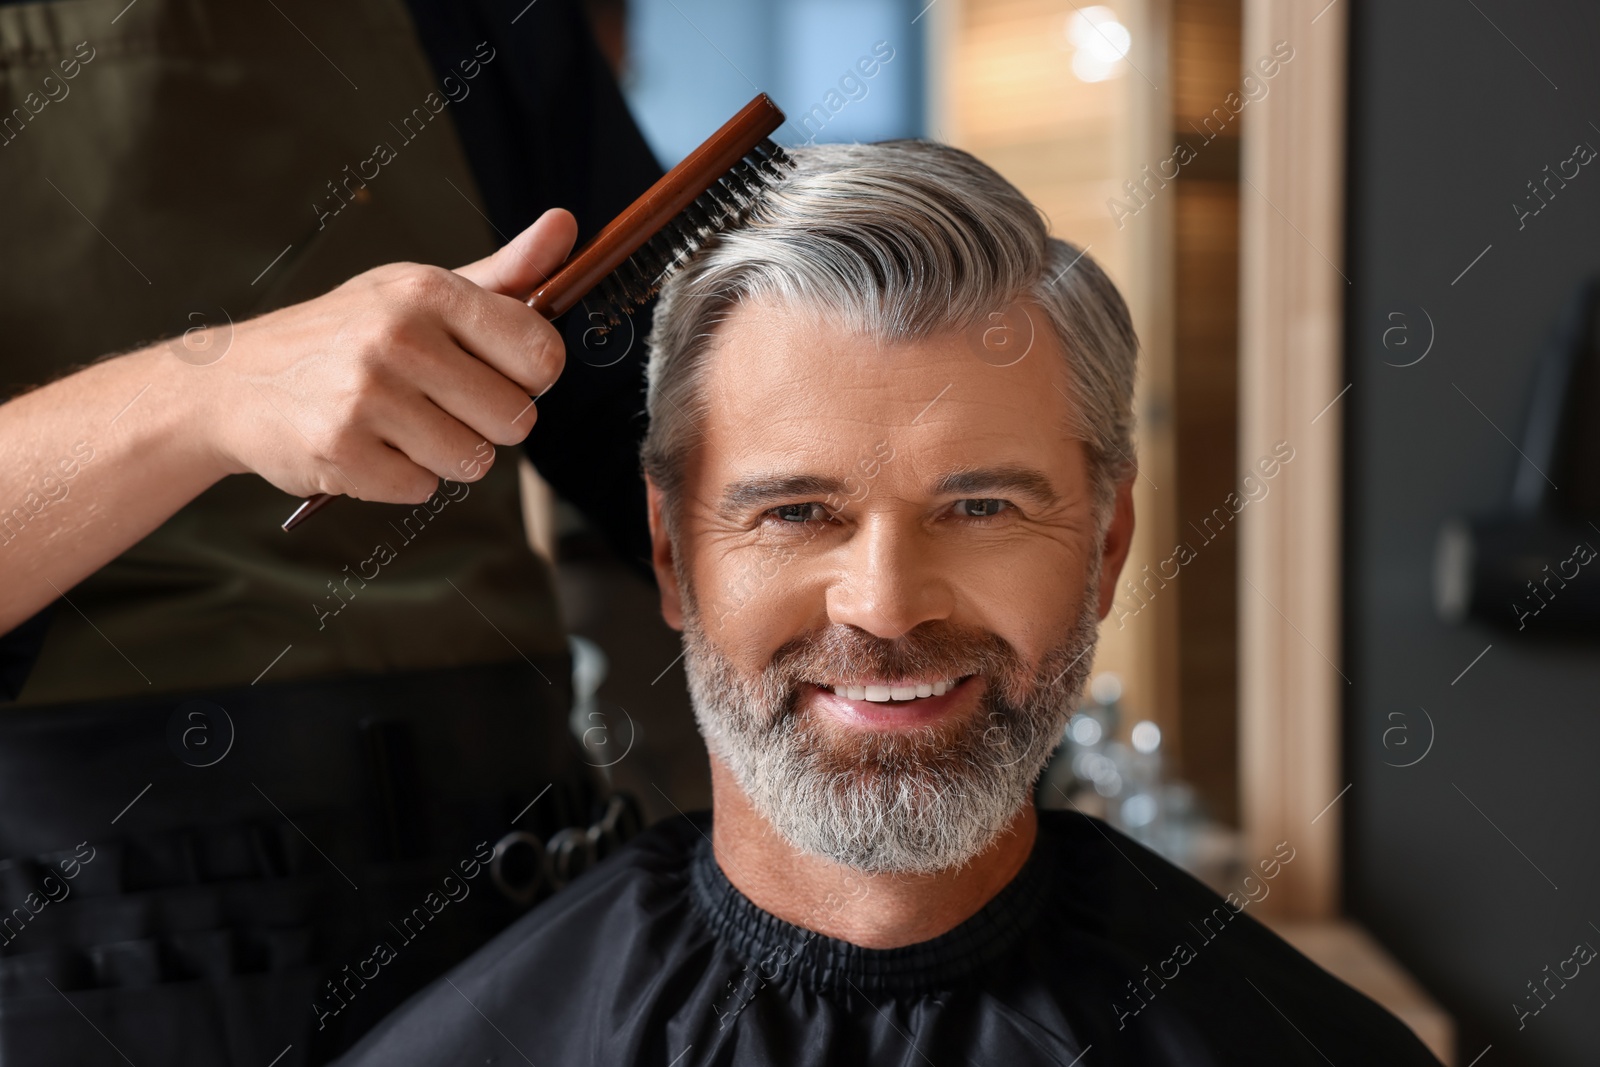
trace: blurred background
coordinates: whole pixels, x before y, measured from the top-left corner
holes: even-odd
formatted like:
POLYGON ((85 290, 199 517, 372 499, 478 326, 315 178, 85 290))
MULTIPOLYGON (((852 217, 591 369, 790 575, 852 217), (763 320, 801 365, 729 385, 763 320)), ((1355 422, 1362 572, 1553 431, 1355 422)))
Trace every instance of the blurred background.
MULTIPOLYGON (((1040 804, 1100 814, 1186 867, 1409 1022, 1448 1064, 1600 1063, 1600 978, 1571 977, 1576 946, 1600 944, 1600 863, 1584 821, 1600 809, 1596 603, 1600 465, 1589 420, 1600 394, 1589 278, 1599 260, 1600 178, 1586 174, 1600 140, 1600 90, 1591 56, 1600 10, 1574 2, 1147 0, 1084 6, 1065 0, 593 0, 590 18, 655 154, 670 167, 760 89, 789 115, 780 144, 931 136, 975 152, 1046 211, 1056 233, 1091 252, 1128 297, 1142 338, 1137 545, 1102 636, 1093 684, 1040 788, 1040 804), (1291 849, 1295 858, 1266 876, 1264 862, 1291 849)), ((652 818, 710 803, 704 756, 683 688, 676 635, 658 623, 654 591, 636 560, 619 560, 526 470, 533 537, 556 561, 584 691, 572 724, 616 783, 640 796, 652 818)))

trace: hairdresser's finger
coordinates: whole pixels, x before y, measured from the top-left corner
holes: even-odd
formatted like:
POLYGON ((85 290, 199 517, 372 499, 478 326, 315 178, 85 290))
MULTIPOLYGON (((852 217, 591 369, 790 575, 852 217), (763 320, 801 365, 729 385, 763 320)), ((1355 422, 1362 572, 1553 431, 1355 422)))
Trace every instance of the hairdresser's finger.
POLYGON ((506 245, 490 256, 457 269, 457 273, 492 292, 524 300, 559 268, 573 247, 577 233, 577 224, 573 215, 565 209, 555 208, 547 211, 506 245))
POLYGON ((479 438, 495 445, 509 446, 520 443, 532 428, 536 415, 528 389, 507 377, 487 361, 462 350, 458 345, 446 341, 447 350, 418 368, 410 381, 431 403, 468 428, 479 438))
POLYGON ((460 482, 471 482, 482 476, 494 460, 494 448, 484 436, 441 408, 420 391, 409 390, 390 395, 375 405, 371 417, 381 439, 416 465, 438 477, 460 482))
POLYGON ((378 502, 415 504, 427 500, 438 487, 438 474, 416 463, 403 451, 376 437, 370 437, 365 441, 342 450, 337 470, 326 472, 320 477, 319 491, 352 496, 359 499, 378 502))
POLYGON ((446 332, 460 347, 534 397, 542 394, 554 384, 565 363, 565 346, 560 332, 547 320, 532 311, 519 299, 498 294, 459 281, 450 293, 442 295, 435 304, 446 332))

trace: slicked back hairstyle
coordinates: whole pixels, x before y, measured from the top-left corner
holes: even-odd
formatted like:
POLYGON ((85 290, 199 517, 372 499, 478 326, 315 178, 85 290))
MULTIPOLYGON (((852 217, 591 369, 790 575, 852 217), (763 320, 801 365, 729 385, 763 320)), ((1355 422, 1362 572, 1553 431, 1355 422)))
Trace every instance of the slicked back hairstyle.
POLYGON ((644 470, 665 495, 670 522, 675 516, 686 462, 705 412, 700 370, 717 326, 742 301, 757 300, 811 309, 881 345, 977 327, 1020 298, 1043 307, 1065 353, 1073 412, 1069 431, 1085 443, 1101 529, 1109 522, 1116 483, 1134 476, 1133 401, 1137 343, 1126 304, 1094 259, 1070 243, 1048 236, 1046 219, 1024 195, 988 166, 960 149, 919 139, 869 144, 830 144, 788 149, 797 167, 765 193, 745 220, 709 240, 662 286, 648 343, 647 394, 649 428, 641 451, 644 470))

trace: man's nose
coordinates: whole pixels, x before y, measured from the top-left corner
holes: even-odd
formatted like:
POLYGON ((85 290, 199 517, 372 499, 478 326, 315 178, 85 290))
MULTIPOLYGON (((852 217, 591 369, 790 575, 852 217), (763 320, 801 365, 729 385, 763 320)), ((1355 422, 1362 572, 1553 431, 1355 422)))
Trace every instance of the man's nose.
POLYGON ((828 591, 827 606, 831 623, 849 625, 886 639, 899 639, 923 622, 950 617, 954 603, 953 588, 934 548, 917 527, 893 516, 876 515, 865 521, 847 545, 845 563, 828 591))

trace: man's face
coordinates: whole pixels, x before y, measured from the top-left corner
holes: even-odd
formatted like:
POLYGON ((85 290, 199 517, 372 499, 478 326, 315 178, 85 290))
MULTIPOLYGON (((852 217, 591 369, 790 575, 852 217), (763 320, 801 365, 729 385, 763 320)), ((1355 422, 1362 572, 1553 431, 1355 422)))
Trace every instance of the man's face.
POLYGON ((1008 321, 1039 324, 1027 355, 996 360, 978 329, 882 347, 796 308, 745 304, 719 327, 701 379, 708 406, 688 461, 674 544, 669 544, 660 495, 652 488, 652 516, 665 615, 686 633, 686 661, 698 716, 713 754, 725 762, 758 809, 796 845, 863 869, 939 870, 968 860, 1011 820, 1057 741, 1091 664, 1096 620, 1104 616, 1133 525, 1127 487, 1120 487, 1116 515, 1103 541, 1098 534, 1083 447, 1068 435, 1067 369, 1041 309, 1008 308, 1008 321))

